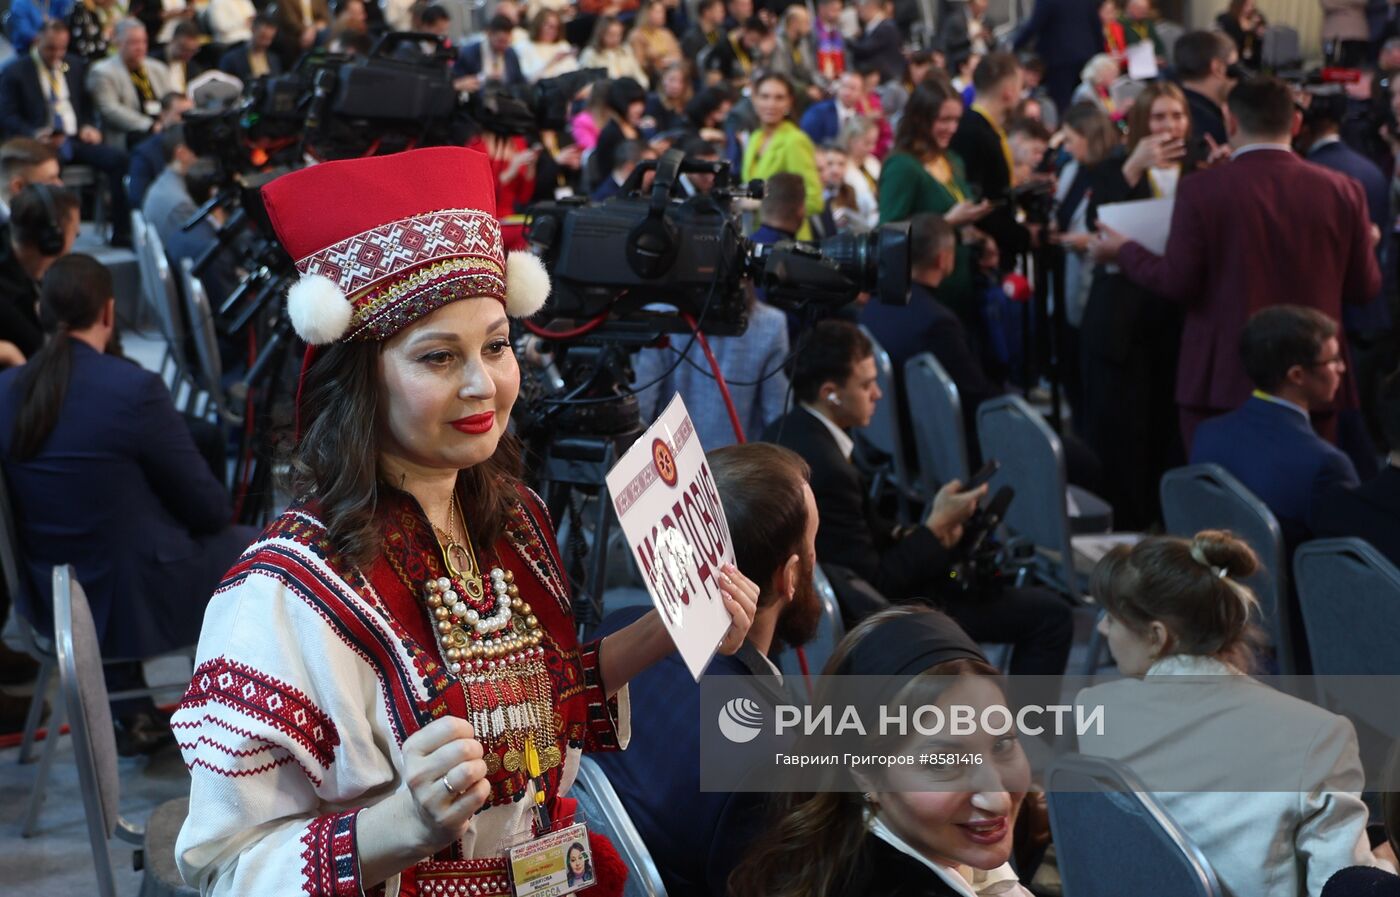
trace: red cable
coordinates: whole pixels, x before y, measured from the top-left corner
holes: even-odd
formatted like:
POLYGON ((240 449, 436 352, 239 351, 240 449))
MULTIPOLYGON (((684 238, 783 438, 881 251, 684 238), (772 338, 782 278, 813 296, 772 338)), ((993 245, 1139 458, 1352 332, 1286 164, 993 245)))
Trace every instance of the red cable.
POLYGON ((701 331, 694 317, 688 313, 682 313, 682 317, 691 328, 708 361, 725 404, 736 439, 737 443, 742 444, 746 442, 744 432, 727 384, 723 377, 722 372, 705 336, 701 331))
POLYGON ((564 340, 573 339, 585 335, 600 326, 608 317, 608 312, 603 313, 579 326, 568 330, 552 330, 546 329, 528 320, 523 321, 524 326, 532 333, 543 338, 557 340, 564 340))

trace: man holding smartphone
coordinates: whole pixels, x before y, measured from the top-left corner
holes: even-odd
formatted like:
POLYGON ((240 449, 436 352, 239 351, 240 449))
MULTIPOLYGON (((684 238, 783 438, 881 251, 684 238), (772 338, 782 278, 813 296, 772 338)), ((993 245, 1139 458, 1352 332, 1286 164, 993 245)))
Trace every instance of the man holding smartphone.
POLYGON ((921 524, 901 528, 881 516, 870 501, 867 479, 851 460, 854 443, 847 430, 868 425, 882 396, 877 377, 872 343, 854 324, 830 318, 814 326, 792 370, 792 388, 799 406, 767 428, 763 438, 795 450, 811 467, 810 484, 821 512, 816 544, 818 561, 847 567, 894 603, 926 602, 947 611, 976 641, 1012 643, 1011 674, 1056 675, 1063 673, 1073 637, 1072 611, 1066 602, 1046 590, 1007 588, 965 592, 948 577, 967 523, 988 491, 985 484, 969 490, 955 480, 939 490, 928 518, 921 524))

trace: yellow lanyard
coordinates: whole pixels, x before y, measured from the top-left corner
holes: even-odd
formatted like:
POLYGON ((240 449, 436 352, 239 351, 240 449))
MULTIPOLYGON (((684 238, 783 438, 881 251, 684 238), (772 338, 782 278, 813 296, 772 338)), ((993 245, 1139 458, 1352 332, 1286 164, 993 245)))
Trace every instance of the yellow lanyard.
POLYGON ((954 176, 952 167, 946 156, 943 156, 925 166, 929 174, 946 190, 953 196, 956 202, 966 202, 966 196, 957 184, 954 176))
POLYGON ((156 99, 153 89, 148 77, 143 69, 131 70, 130 76, 133 83, 140 94, 143 101, 148 101, 156 99))
POLYGON ((1015 187, 1015 171, 1014 158, 1006 132, 993 115, 981 103, 974 103, 973 110, 979 114, 991 125, 998 136, 1003 154, 1007 167, 1009 183, 1015 187))

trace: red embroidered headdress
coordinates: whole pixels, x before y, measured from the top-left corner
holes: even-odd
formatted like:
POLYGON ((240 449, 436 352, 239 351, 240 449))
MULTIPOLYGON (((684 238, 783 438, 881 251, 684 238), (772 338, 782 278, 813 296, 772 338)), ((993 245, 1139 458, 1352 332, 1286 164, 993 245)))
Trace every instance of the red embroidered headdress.
POLYGON ((549 279, 539 259, 524 251, 505 254, 495 210, 495 180, 484 153, 459 147, 440 147, 370 158, 324 163, 284 175, 264 186, 262 193, 273 228, 302 275, 287 296, 289 316, 298 335, 310 345, 323 345, 341 340, 384 340, 417 319, 450 302, 471 297, 490 297, 502 302, 510 316, 528 317, 541 307, 549 294, 549 279))

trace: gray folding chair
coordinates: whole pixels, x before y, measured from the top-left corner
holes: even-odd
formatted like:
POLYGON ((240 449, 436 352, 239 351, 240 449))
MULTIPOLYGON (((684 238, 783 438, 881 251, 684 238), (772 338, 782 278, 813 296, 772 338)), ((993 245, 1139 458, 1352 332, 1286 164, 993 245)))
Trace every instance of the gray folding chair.
POLYGON ((1205 529, 1228 530, 1247 542, 1261 559, 1263 569, 1245 582, 1258 596, 1263 621, 1270 634, 1281 673, 1289 676, 1297 670, 1292 644, 1292 627, 1286 604, 1288 594, 1285 552, 1281 529, 1272 512, 1235 477, 1215 463, 1178 467, 1163 474, 1160 489, 1165 527, 1169 534, 1188 538, 1205 529))
POLYGON ((892 363, 888 354, 863 325, 861 330, 870 340, 873 347, 879 387, 884 397, 877 403, 870 424, 859 431, 868 443, 891 458, 890 472, 877 474, 872 484, 872 494, 878 496, 887 485, 895 492, 900 523, 910 523, 926 499, 907 467, 905 449, 898 419, 898 399, 892 363))
POLYGON ((1113 760, 1069 754, 1053 762, 1044 775, 1050 820, 1064 893, 1070 897, 1122 897, 1126 895, 1169 895, 1173 897, 1223 897, 1224 891, 1204 854, 1178 826, 1130 770, 1113 760))
POLYGON ((1395 650, 1394 635, 1400 631, 1400 571, 1365 540, 1351 538, 1315 540, 1298 547, 1293 560, 1296 589, 1315 676, 1349 675, 1400 676, 1400 655, 1395 650))
POLYGON ((904 383, 909 416, 912 423, 921 483, 925 494, 931 498, 943 484, 956 479, 966 484, 970 476, 969 464, 961 399, 955 382, 931 353, 924 352, 907 361, 904 370, 904 383))
POLYGON ((189 259, 182 259, 179 266, 182 290, 194 348, 199 367, 195 382, 207 396, 217 422, 221 425, 237 425, 242 423, 241 413, 231 406, 223 389, 223 372, 213 311, 203 284, 193 273, 193 262, 189 259))
MULTIPOLYGON (((1007 395, 985 401, 978 409, 977 420, 979 436, 984 456, 997 459, 1001 466, 989 485, 992 493, 1009 484, 1016 492, 1004 520, 1007 529, 1036 546, 1036 578, 1085 607, 1089 607, 1088 576, 1097 560, 1087 544, 1100 526, 1082 526, 1077 534, 1072 519, 1101 521, 1103 531, 1111 530, 1112 506, 1094 494, 1068 485, 1062 441, 1044 419, 1019 396, 1007 395)), ((1093 675, 1102 663, 1106 646, 1097 625, 1090 630, 1084 675, 1093 675)))
POLYGON ((1075 529, 1071 523, 1071 503, 1082 513, 1088 511, 1108 522, 1107 529, 1111 529, 1112 507, 1089 491, 1068 488, 1062 441, 1041 416, 1019 396, 1007 395, 985 401, 978 409, 977 426, 984 456, 1000 461, 1000 469, 991 482, 991 493, 1008 484, 1016 492, 1004 522, 1013 533, 1030 541, 1037 549, 1041 563, 1037 571, 1047 584, 1068 595, 1081 598, 1087 590, 1087 575, 1093 563, 1074 551, 1075 529))
POLYGON ((188 371, 187 330, 179 290, 161 239, 155 227, 148 222, 146 229, 146 249, 153 280, 152 285, 162 331, 168 345, 168 353, 174 364, 175 378, 171 383, 171 392, 178 409, 190 411, 196 392, 188 371))
MULTIPOLYGON (((820 565, 815 565, 813 572, 813 579, 816 595, 821 606, 821 614, 815 634, 803 648, 808 671, 812 676, 819 675, 845 633, 841 613, 834 589, 820 565)), ((795 682, 800 693, 805 694, 807 683, 795 650, 784 650, 780 656, 779 667, 786 681, 795 682)))
POLYGON ((591 830, 608 836, 629 870, 627 882, 623 893, 624 897, 665 897, 666 891, 658 870, 648 848, 604 772, 591 757, 585 755, 581 758, 578 776, 568 795, 578 800, 578 808, 586 819, 591 830))
POLYGON ((1273 70, 1285 69, 1299 65, 1302 60, 1299 32, 1295 28, 1271 22, 1264 35, 1260 61, 1265 68, 1273 70))
MULTIPOLYGON (((60 565, 53 570, 55 640, 63 699, 70 722, 74 751, 100 897, 116 897, 108 843, 113 835, 153 856, 173 853, 177 827, 163 826, 169 838, 161 843, 150 843, 144 827, 125 820, 119 813, 120 782, 115 741, 96 628, 84 593, 69 565, 60 565)), ((158 889, 143 887, 144 892, 193 894, 189 889, 175 888, 178 878, 158 889)), ((170 809, 162 807, 156 812, 170 815, 170 809)))

